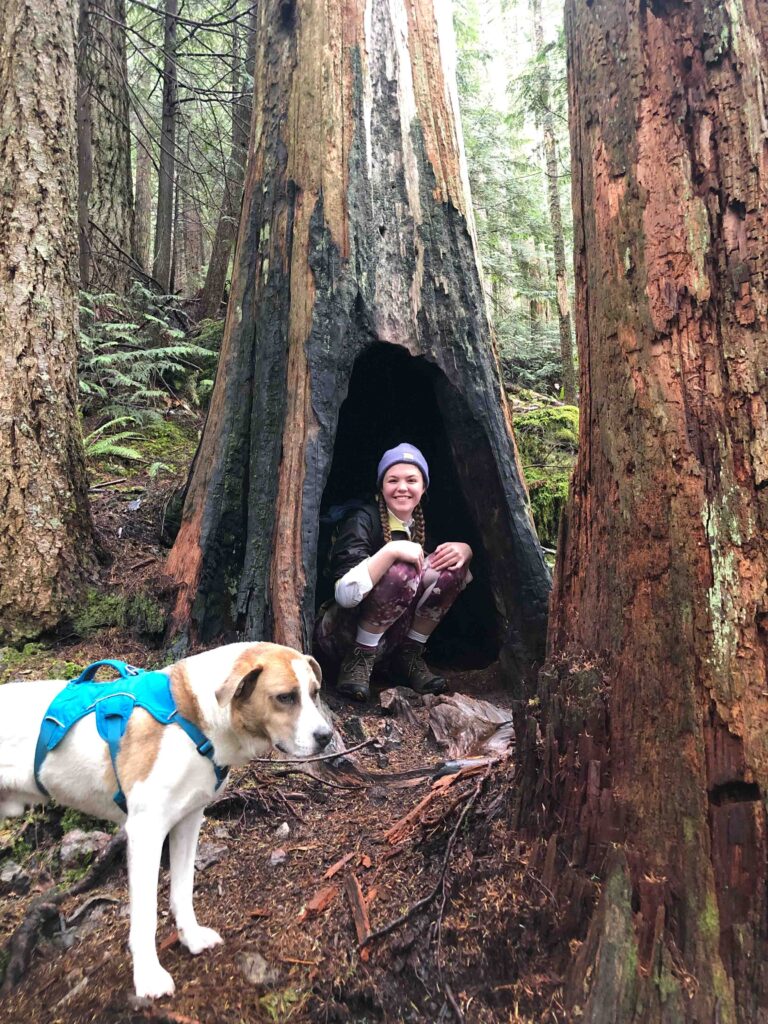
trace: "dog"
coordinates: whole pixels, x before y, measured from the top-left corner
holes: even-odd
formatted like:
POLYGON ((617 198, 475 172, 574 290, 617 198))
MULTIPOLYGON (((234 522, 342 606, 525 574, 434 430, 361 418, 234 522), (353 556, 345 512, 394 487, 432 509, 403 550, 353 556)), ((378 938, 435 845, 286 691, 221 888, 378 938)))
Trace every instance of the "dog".
POLYGON ((191 656, 164 669, 178 712, 210 740, 208 756, 203 756, 187 733, 175 723, 163 724, 139 706, 130 714, 114 765, 108 744, 100 737, 94 712, 79 719, 39 765, 35 764, 41 724, 54 698, 68 683, 58 680, 12 683, 0 687, 0 817, 22 814, 27 805, 45 802, 45 794, 86 814, 126 824, 130 907, 129 943, 136 996, 155 999, 175 992, 173 978, 160 964, 156 948, 158 874, 164 837, 169 836, 170 862, 170 902, 181 943, 194 955, 223 942, 218 932, 198 924, 193 907, 193 882, 196 848, 205 806, 210 802, 227 766, 240 766, 275 749, 298 759, 318 754, 328 745, 334 733, 317 706, 322 671, 315 659, 290 648, 270 643, 236 643, 191 656), (115 803, 115 784, 125 797, 125 813, 115 803))

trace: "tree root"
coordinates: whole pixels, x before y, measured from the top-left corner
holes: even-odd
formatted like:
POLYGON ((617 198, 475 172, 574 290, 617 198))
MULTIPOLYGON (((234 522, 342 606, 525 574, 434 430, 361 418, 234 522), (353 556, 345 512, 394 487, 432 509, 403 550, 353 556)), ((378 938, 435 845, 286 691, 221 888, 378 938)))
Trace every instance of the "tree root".
POLYGON ((65 890, 59 890, 54 886, 34 900, 22 921, 12 934, 6 946, 8 960, 1 992, 5 995, 18 983, 26 972, 41 930, 46 923, 58 916, 60 906, 66 899, 83 894, 98 884, 110 873, 126 846, 126 833, 122 828, 112 839, 95 861, 85 876, 65 890))

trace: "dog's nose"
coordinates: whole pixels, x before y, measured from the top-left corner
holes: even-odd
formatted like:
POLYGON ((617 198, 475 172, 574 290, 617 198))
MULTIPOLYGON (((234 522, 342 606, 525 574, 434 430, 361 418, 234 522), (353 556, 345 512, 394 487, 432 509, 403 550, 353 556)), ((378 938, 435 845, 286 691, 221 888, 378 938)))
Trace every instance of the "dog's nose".
POLYGON ((331 729, 327 727, 319 728, 313 733, 313 737, 317 745, 318 749, 322 750, 325 749, 331 740, 333 733, 331 729))

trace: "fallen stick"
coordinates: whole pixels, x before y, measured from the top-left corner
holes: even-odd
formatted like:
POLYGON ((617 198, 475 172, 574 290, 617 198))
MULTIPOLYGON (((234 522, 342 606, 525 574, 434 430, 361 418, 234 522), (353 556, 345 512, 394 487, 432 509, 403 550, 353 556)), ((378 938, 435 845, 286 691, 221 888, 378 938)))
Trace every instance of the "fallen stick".
POLYGON ((359 946, 364 947, 371 937, 371 931, 367 908, 358 879, 354 874, 348 874, 344 880, 344 887, 351 906, 359 946))
POLYGON ((125 848, 126 842, 126 833, 122 828, 112 839, 95 861, 86 875, 67 890, 59 891, 54 886, 34 900, 22 921, 12 934, 5 948, 8 958, 2 992, 6 994, 17 984, 26 971, 42 926, 59 914, 59 907, 66 899, 83 894, 101 882, 125 848))

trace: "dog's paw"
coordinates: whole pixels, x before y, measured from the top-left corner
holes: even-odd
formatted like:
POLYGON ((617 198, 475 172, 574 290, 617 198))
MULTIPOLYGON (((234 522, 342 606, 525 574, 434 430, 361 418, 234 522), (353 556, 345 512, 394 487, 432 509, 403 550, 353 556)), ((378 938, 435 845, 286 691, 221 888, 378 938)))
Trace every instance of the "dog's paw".
POLYGON ((221 936, 213 929, 200 926, 194 927, 196 928, 180 930, 180 941, 194 956, 215 946, 223 943, 221 936))
POLYGON ((134 983, 135 991, 137 999, 156 999, 174 994, 175 986, 172 976, 159 963, 153 966, 134 971, 134 983))

